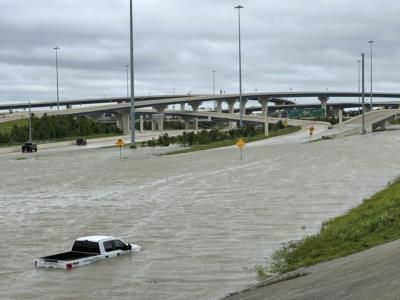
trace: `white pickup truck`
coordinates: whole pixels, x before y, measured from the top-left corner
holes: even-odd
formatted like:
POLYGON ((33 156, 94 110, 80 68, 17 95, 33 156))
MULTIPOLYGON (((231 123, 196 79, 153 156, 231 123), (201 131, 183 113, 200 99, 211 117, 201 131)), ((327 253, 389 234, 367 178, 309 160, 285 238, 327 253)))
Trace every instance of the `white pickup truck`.
POLYGON ((53 268, 68 269, 67 270, 96 262, 100 260, 114 257, 133 252, 137 252, 141 250, 140 246, 123 242, 122 240, 111 236, 87 236, 76 239, 73 244, 71 252, 66 252, 40 258, 35 260, 35 266, 38 267, 53 268))

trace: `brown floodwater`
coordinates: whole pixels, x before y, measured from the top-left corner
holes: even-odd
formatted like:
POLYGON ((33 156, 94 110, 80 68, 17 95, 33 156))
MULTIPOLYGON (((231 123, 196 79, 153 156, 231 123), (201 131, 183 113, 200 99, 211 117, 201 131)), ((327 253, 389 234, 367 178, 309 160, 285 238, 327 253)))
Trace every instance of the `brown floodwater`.
POLYGON ((180 155, 166 156, 155 155, 167 150, 142 148, 133 151, 125 150, 121 161, 115 148, 42 151, 35 155, 17 153, 0 155, 0 298, 6 299, 218 299, 230 292, 239 290, 257 281, 255 266, 259 264, 266 265, 272 252, 283 242, 317 232, 323 221, 341 214, 384 186, 399 175, 399 157, 400 137, 397 131, 314 143, 304 143, 307 134, 303 131, 290 137, 255 143, 245 147, 242 162, 238 150, 233 147, 180 155), (76 269, 72 271, 34 269, 33 261, 38 257, 68 250, 76 237, 95 234, 113 235, 137 243, 144 248, 141 252, 76 269))

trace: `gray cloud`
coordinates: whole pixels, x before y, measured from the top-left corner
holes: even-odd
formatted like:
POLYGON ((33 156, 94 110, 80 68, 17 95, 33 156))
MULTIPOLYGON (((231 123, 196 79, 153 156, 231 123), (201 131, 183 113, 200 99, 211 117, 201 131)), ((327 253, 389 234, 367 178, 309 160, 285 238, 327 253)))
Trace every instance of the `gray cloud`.
MULTIPOLYGON (((357 90, 357 60, 362 51, 369 55, 368 40, 374 39, 374 87, 380 91, 400 91, 396 68, 400 58, 400 45, 397 38, 397 30, 400 24, 397 14, 400 9, 400 3, 388 0, 356 0, 351 2, 343 0, 283 0, 274 2, 259 0, 243 0, 242 21, 243 63, 243 84, 246 91, 310 90, 357 90)), ((126 95, 125 66, 129 60, 129 0, 63 0, 53 1, 1 0, 0 8, 0 102, 53 99, 55 95, 55 54, 53 47, 60 46, 60 82, 62 98, 113 96, 126 95)), ((238 91, 237 11, 233 7, 239 3, 231 0, 210 1, 166 0, 135 1, 135 88, 138 95, 173 93, 173 88, 178 93, 208 93, 212 91, 212 70, 216 70, 217 88, 231 92, 238 91)))

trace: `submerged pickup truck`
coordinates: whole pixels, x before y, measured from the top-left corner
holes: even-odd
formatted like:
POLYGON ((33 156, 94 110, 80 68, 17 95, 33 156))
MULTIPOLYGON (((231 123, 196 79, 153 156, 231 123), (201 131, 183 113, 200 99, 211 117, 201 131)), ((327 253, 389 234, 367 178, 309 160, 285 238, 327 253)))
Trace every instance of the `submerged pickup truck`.
POLYGON ((76 239, 73 244, 71 251, 43 257, 39 258, 35 260, 35 266, 38 267, 52 268, 67 269, 67 270, 96 262, 100 260, 114 257, 133 252, 137 252, 141 250, 140 246, 123 242, 122 240, 111 236, 87 236, 76 239))

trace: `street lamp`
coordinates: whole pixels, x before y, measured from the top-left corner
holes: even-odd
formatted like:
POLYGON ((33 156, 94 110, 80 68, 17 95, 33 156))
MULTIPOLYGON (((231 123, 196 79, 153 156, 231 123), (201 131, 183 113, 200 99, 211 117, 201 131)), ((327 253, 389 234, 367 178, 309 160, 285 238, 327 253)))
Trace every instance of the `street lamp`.
POLYGON ((60 48, 58 47, 54 47, 56 48, 52 48, 56 51, 56 82, 57 98, 57 110, 59 110, 59 82, 58 65, 58 51, 60 48))
POLYGON ((362 134, 363 136, 366 132, 365 127, 365 75, 364 77, 365 71, 364 73, 365 67, 364 69, 365 63, 364 64, 365 58, 364 60, 365 54, 363 53, 361 53, 361 57, 362 73, 362 134))
POLYGON ((213 76, 213 95, 215 95, 215 75, 216 71, 214 70, 212 70, 213 76))
POLYGON ((135 145, 135 115, 134 94, 134 66, 133 45, 133 11, 132 0, 130 0, 130 63, 131 69, 130 67, 131 95, 131 106, 130 110, 131 118, 131 146, 135 145))
POLYGON ((129 97, 129 65, 125 65, 126 69, 126 87, 127 97, 129 97))
MULTIPOLYGON (((361 66, 361 60, 357 60, 358 68, 358 93, 360 93, 361 86, 360 85, 360 78, 361 68, 360 70, 361 66)), ((359 106, 360 104, 360 96, 359 94, 358 100, 359 106)), ((360 106, 359 108, 359 115, 360 113, 360 106)))
POLYGON ((372 106, 373 102, 373 68, 372 57, 373 43, 376 41, 371 40, 367 42, 370 44, 370 108, 371 112, 373 108, 372 106))
POLYGON ((238 22, 239 42, 239 78, 240 98, 240 129, 244 128, 243 127, 243 109, 242 90, 242 83, 241 64, 241 35, 240 16, 240 9, 242 9, 244 7, 240 5, 234 7, 238 10, 238 22))
POLYGON ((28 132, 29 136, 29 140, 27 141, 32 142, 32 126, 31 115, 32 117, 31 112, 31 103, 29 99, 29 134, 28 132))

